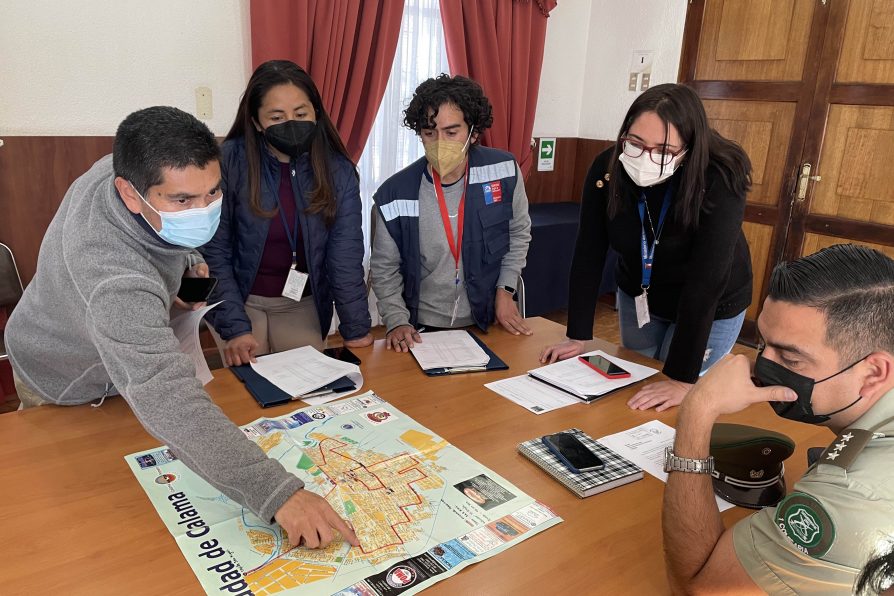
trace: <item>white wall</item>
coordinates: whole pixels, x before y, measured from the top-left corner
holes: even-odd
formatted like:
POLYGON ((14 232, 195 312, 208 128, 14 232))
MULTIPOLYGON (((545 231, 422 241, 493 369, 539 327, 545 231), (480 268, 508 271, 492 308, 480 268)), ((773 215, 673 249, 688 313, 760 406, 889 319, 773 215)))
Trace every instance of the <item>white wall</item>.
MULTIPOLYGON (((0 135, 113 135, 119 122, 132 111, 152 105, 173 105, 191 113, 196 113, 195 87, 210 86, 213 97, 213 118, 207 122, 216 135, 226 134, 250 72, 249 0, 110 0, 104 1, 0 0, 0 135)), ((633 50, 654 50, 656 55, 651 84, 676 81, 687 0, 560 0, 549 20, 534 135, 613 139, 625 111, 637 93, 627 91, 627 75, 633 50)))
POLYGON ((587 55, 586 51, 592 4, 590 0, 560 0, 558 5, 549 15, 537 108, 532 136, 580 137, 581 106, 587 55))
POLYGON ((610 139, 615 137, 626 110, 639 92, 628 91, 628 76, 633 51, 655 51, 651 85, 677 81, 677 76, 688 0, 561 0, 552 12, 549 21, 534 136, 577 136, 585 138, 610 139))
POLYGON ((212 91, 214 117, 206 122, 215 134, 222 135, 229 129, 250 71, 250 48, 248 0, 120 0, 94 1, 32 0, 0 0, 0 135, 113 135, 120 121, 130 112, 153 105, 172 105, 196 114, 195 87, 208 86, 212 91))

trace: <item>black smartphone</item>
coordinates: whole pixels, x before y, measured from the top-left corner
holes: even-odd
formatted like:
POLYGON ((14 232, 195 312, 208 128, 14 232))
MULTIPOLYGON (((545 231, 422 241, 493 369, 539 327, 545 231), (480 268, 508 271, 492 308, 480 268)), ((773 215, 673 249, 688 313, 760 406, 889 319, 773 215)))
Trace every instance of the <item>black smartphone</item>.
POLYGON ((579 357, 580 361, 586 364, 608 379, 617 379, 628 378, 632 375, 627 371, 601 355, 592 355, 594 356, 579 357))
POLYGON ((563 432, 544 436, 541 441, 560 461, 574 473, 604 469, 604 462, 592 451, 587 447, 573 434, 563 432))
POLYGON ((199 277, 183 277, 181 281, 181 285, 176 296, 187 303, 204 302, 208 299, 218 283, 218 279, 214 277, 209 277, 205 278, 199 277))
POLYGON ((361 365, 361 360, 352 352, 347 347, 341 346, 342 347, 327 348, 323 350, 324 354, 335 359, 357 365, 361 365))

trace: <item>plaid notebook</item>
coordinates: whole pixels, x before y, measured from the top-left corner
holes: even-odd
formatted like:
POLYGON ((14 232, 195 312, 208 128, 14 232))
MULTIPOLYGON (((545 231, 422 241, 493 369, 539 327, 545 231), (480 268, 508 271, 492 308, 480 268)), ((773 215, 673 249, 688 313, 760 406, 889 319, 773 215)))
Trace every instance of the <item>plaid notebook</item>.
POLYGON ((581 430, 573 428, 562 432, 572 433, 604 462, 605 466, 602 470, 577 473, 571 472, 543 443, 540 437, 518 444, 519 452, 556 479, 581 498, 587 497, 643 478, 643 469, 594 440, 581 430))

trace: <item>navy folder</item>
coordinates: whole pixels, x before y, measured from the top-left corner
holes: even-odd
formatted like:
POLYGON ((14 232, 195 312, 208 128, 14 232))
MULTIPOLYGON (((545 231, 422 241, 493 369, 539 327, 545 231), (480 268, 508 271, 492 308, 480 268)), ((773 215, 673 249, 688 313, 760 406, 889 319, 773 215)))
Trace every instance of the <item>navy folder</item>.
MULTIPOLYGON (((246 388, 256 400, 261 407, 269 407, 292 401, 293 399, 290 395, 272 383, 253 369, 250 364, 230 367, 234 375, 244 383, 246 388)), ((320 388, 321 392, 329 391, 339 393, 355 390, 356 386, 348 377, 341 377, 333 382, 320 388)))
POLYGON ((424 374, 431 376, 438 376, 471 372, 483 372, 497 370, 506 370, 510 367, 501 359, 480 339, 475 334, 468 332, 472 338, 484 351, 490 358, 486 366, 482 367, 459 367, 437 368, 423 370, 424 374))

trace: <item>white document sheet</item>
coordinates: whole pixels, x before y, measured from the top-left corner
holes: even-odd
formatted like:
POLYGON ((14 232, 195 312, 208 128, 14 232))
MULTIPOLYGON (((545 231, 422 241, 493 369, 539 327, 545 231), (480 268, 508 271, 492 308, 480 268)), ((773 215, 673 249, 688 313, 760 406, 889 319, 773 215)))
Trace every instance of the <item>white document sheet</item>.
MULTIPOLYGON (((636 464, 651 475, 666 483, 668 474, 663 471, 665 447, 673 446, 675 435, 675 429, 657 420, 653 420, 631 429, 598 439, 600 443, 636 464)), ((721 512, 736 506, 715 495, 716 502, 721 512)))
POLYGON ((170 324, 183 352, 192 358, 196 369, 196 376, 204 385, 212 380, 213 376, 206 362, 199 338, 199 327, 202 319, 207 312, 221 303, 218 302, 195 311, 186 311, 170 320, 170 324))
POLYGON ((462 330, 452 330, 427 333, 421 333, 422 342, 415 344, 411 351, 423 370, 442 368, 486 366, 490 359, 489 355, 476 343, 468 331, 462 330))
POLYGON ((527 375, 523 375, 485 384, 485 387, 536 414, 542 414, 569 405, 582 403, 581 400, 567 393, 536 380, 527 375))
POLYGON ((586 397, 602 395, 645 379, 657 373, 655 369, 611 356, 600 350, 596 350, 580 356, 601 355, 630 373, 631 377, 620 379, 608 379, 575 357, 548 365, 529 371, 534 376, 545 381, 582 397, 586 397))
MULTIPOLYGON (((363 385, 363 379, 359 366, 328 357, 310 346, 303 346, 290 350, 258 357, 256 362, 250 364, 253 369, 279 388, 293 397, 298 397, 316 390, 342 377, 348 377, 358 389, 363 385)), ((352 391, 330 395, 322 396, 322 401, 318 398, 307 398, 307 402, 316 405, 349 395, 352 391)))

